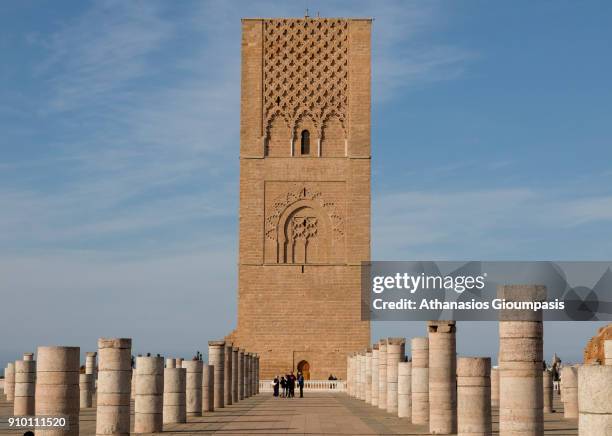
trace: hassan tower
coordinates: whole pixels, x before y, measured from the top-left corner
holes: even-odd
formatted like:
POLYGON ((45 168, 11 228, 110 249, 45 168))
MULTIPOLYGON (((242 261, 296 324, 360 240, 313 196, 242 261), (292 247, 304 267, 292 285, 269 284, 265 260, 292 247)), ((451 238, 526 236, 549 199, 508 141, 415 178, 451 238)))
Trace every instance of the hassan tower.
POLYGON ((278 374, 301 370, 307 379, 326 379, 330 374, 346 379, 346 354, 368 347, 370 339, 370 321, 361 321, 361 262, 370 260, 370 205, 371 19, 306 18, 300 19, 242 19, 240 155, 239 276, 237 328, 226 338, 237 346, 259 353, 262 379, 268 379, 278 374))

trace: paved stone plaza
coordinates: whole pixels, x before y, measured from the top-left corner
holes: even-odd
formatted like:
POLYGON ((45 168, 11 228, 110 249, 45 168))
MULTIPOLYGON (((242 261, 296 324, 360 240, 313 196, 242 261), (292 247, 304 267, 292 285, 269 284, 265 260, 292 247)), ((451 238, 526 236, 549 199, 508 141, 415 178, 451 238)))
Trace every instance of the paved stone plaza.
MULTIPOLYGON (((232 435, 265 434, 342 435, 428 435, 427 426, 410 424, 407 420, 395 417, 379 409, 368 405, 362 401, 351 398, 345 394, 307 393, 305 398, 285 399, 273 398, 271 394, 263 393, 202 417, 189 417, 187 424, 173 424, 165 425, 163 435, 198 435, 209 434, 232 435)), ((554 407, 556 412, 552 414, 545 414, 545 435, 577 435, 577 421, 564 419, 562 405, 556 393, 554 407)), ((81 435, 95 435, 95 409, 83 409, 80 415, 81 435)), ((10 404, 3 398, 0 402, 0 416, 4 419, 11 414, 10 404)), ((498 414, 495 408, 493 415, 494 434, 498 434, 498 414)), ((23 434, 23 431, 4 431, 0 430, 0 434, 23 434)))

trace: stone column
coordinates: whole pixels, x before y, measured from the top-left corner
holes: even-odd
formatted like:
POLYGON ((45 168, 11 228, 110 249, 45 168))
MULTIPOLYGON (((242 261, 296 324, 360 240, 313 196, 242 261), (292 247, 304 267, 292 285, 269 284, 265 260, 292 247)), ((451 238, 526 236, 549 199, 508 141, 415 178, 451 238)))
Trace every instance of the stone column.
POLYGON ((238 360, 238 399, 242 401, 245 397, 244 381, 245 361, 245 353, 244 349, 239 349, 238 360))
POLYGON ((131 360, 131 338, 99 338, 98 343, 98 352, 99 360, 96 417, 96 435, 124 435, 129 436, 130 428, 130 406, 132 373, 131 360))
POLYGON ((369 347, 366 352, 365 359, 365 402, 372 405, 372 351, 369 347))
POLYGON ((577 419, 579 414, 578 409, 578 368, 574 366, 562 366, 560 377, 561 379, 561 390, 562 394, 561 397, 564 407, 564 418, 569 419, 577 419))
POLYGON ((239 347, 233 347, 232 350, 232 403, 235 404, 238 402, 239 396, 239 381, 238 377, 239 367, 239 363, 238 359, 239 355, 239 347))
POLYGON ((495 367, 491 369, 491 405, 494 409, 499 407, 499 368, 495 367))
MULTIPOLYGON (((499 328, 500 340, 499 362, 500 376, 500 407, 499 411, 500 429, 499 436, 538 436, 543 434, 544 429, 542 377, 543 357, 543 335, 542 312, 530 310, 501 310, 499 328)), ((543 301, 546 297, 546 290, 545 286, 520 285, 499 286, 498 297, 507 301, 543 301)))
POLYGON ((251 353, 251 396, 256 395, 256 382, 257 362, 257 356, 255 353, 251 353))
POLYGON ((163 399, 164 377, 164 357, 138 356, 136 360, 136 369, 135 373, 136 385, 134 422, 134 433, 139 434, 148 433, 161 432, 163 428, 163 399))
POLYGON ((182 358, 176 358, 175 367, 178 368, 182 368, 182 363, 183 365, 184 359, 182 358))
POLYGON ((411 408, 411 380, 412 362, 398 362, 398 384, 397 388, 398 392, 398 417, 403 418, 411 418, 412 413, 411 408))
POLYGON ((231 405, 232 403, 232 344, 228 343, 225 344, 224 359, 224 406, 231 405))
POLYGON ((251 375, 251 353, 249 352, 245 352, 245 371, 244 375, 245 393, 245 398, 247 398, 251 396, 251 381, 250 383, 251 375))
POLYGON ((4 382, 5 386, 5 392, 7 401, 12 402, 14 401, 15 377, 15 362, 9 362, 5 370, 5 378, 4 382))
POLYGON ((359 399, 365 401, 366 397, 366 352, 365 350, 359 353, 359 399))
POLYGON ((94 376, 94 380, 96 377, 96 362, 97 352, 86 352, 85 373, 86 374, 90 374, 94 376))
POLYGON ((553 413, 553 386, 552 373, 548 370, 543 370, 543 409, 544 413, 553 413))
POLYGON ((405 350, 405 338, 389 338, 387 341, 387 350, 386 354, 387 358, 387 397, 386 408, 387 412, 397 416, 398 410, 398 363, 404 360, 405 350))
POLYGON ((412 423, 417 424, 425 424, 429 422, 429 341, 427 337, 416 337, 411 339, 412 369, 412 423))
POLYGON ((354 398, 358 398, 358 388, 359 390, 358 382, 359 384, 358 377, 358 355, 357 353, 353 353, 351 357, 351 365, 352 387, 352 397, 354 398))
POLYGON ((346 364, 347 368, 346 387, 346 392, 350 397, 351 395, 351 383, 352 383, 350 370, 351 372, 351 358, 350 353, 347 357, 346 364))
POLYGON ((13 416, 33 416, 35 413, 35 394, 36 372, 36 362, 32 360, 32 353, 26 353, 23 359, 15 362, 14 406, 13 411, 13 416))
POLYGON ((381 339, 379 342, 379 382, 378 405, 379 408, 385 410, 387 409, 387 343, 386 339, 381 339))
POLYGON ((176 359, 174 358, 168 358, 166 359, 165 368, 176 368, 176 359))
POLYGON ((186 423, 186 370, 183 368, 165 368, 164 373, 163 408, 163 423, 186 423))
POLYGON ((491 384, 490 380, 491 362, 491 358, 463 357, 458 359, 457 364, 457 394, 458 436, 492 436, 491 404, 491 384))
POLYGON ((379 344, 374 344, 372 348, 372 379, 371 400, 371 404, 376 407, 378 407, 379 381, 379 344))
POLYGON ((203 362, 199 360, 194 360, 190 361, 182 361, 182 367, 186 372, 186 415, 189 417, 202 416, 202 392, 203 362))
POLYGON ((428 325, 429 337, 429 402, 430 406, 429 417, 430 433, 435 434, 452 434, 457 432, 456 370, 456 326, 454 321, 430 321, 428 325))
POLYGON ((67 428, 43 429, 36 429, 36 436, 79 436, 79 375, 80 353, 80 347, 39 346, 37 353, 35 399, 35 415, 39 417, 48 416, 66 416, 68 423, 67 428))
POLYGON ((256 384, 255 382, 256 388, 256 394, 259 394, 260 388, 260 357, 258 354, 256 357, 256 384))
POLYGON ((202 412, 214 412, 215 385, 215 375, 214 366, 210 364, 203 364, 202 379, 202 412))
MULTIPOLYGON (((85 374, 91 375, 90 379, 91 381, 91 385, 90 389, 92 398, 92 407, 96 407, 95 397, 97 374, 97 352, 86 352, 85 374)), ((132 399, 133 397, 133 393, 135 390, 133 383, 132 385, 132 399)))
POLYGON ((225 341, 209 341, 209 365, 214 366, 214 408, 219 409, 224 407, 224 381, 225 377, 224 373, 225 363, 225 341))
POLYGON ((578 426, 579 428, 579 436, 608 436, 612 434, 612 366, 604 365, 581 365, 578 370, 578 394, 579 416, 578 426))
POLYGON ((351 358, 352 360, 351 354, 347 354, 347 370, 346 385, 347 387, 346 392, 348 396, 352 396, 352 383, 351 362, 351 358))
POLYGON ((605 365, 610 366, 612 366, 612 340, 605 340, 604 343, 604 347, 605 365))
POLYGON ((91 408, 93 405, 93 393, 92 389, 93 383, 93 374, 80 374, 79 377, 80 401, 80 409, 91 408))

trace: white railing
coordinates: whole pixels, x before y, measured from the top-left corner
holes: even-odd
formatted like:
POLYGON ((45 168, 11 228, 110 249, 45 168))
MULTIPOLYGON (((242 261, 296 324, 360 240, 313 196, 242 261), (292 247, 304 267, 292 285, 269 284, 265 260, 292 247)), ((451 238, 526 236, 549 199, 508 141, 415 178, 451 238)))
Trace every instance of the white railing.
MULTIPOLYGON (((304 380, 304 390, 308 390, 322 392, 345 392, 345 381, 339 380, 304 380)), ((273 380, 260 380, 259 384, 260 392, 273 392, 273 380)), ((296 391, 299 389, 296 381, 296 391)))

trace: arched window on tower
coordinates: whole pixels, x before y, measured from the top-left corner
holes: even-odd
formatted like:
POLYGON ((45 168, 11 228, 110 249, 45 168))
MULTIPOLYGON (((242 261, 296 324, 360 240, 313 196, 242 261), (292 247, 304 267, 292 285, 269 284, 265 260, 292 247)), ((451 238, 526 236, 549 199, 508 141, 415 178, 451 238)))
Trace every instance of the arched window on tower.
POLYGON ((308 130, 303 130, 301 133, 301 155, 309 155, 310 153, 310 135, 308 130))

